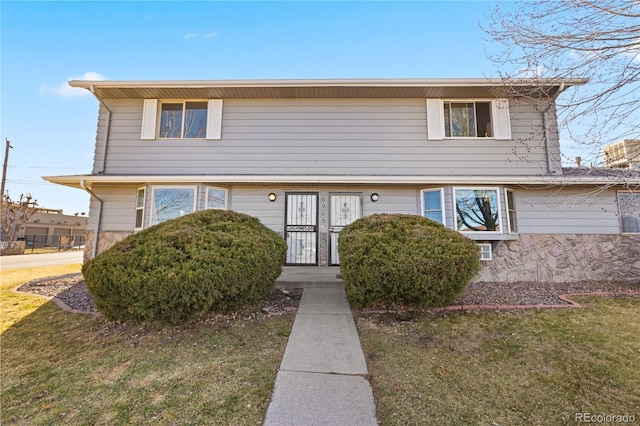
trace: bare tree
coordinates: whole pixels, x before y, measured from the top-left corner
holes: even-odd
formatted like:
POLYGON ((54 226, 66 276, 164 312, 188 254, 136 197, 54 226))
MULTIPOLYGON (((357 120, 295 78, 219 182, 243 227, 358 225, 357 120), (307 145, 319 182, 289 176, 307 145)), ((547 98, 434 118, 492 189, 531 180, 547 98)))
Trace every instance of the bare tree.
POLYGON ((540 0, 522 3, 513 9, 498 6, 488 18, 488 24, 482 27, 490 37, 504 46, 503 52, 490 58, 499 68, 505 81, 519 77, 554 79, 575 78, 590 78, 588 84, 562 96, 557 102, 560 127, 565 128, 572 143, 584 149, 583 160, 594 161, 600 158, 602 146, 619 140, 640 138, 640 0, 572 0, 556 1, 540 0))
POLYGON ((21 194, 18 201, 13 201, 7 193, 3 195, 1 216, 0 219, 0 224, 3 232, 6 237, 7 241, 16 241, 18 237, 19 232, 24 225, 37 211, 37 200, 33 199, 31 194, 21 194))

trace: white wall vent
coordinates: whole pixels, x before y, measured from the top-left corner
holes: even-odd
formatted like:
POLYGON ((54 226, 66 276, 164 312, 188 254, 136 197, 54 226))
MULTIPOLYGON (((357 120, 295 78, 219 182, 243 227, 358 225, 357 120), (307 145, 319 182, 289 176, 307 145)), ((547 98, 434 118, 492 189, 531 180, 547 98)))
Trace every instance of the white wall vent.
POLYGON ((483 261, 487 261, 492 260, 492 245, 489 243, 479 243, 478 245, 480 248, 480 260, 483 261))

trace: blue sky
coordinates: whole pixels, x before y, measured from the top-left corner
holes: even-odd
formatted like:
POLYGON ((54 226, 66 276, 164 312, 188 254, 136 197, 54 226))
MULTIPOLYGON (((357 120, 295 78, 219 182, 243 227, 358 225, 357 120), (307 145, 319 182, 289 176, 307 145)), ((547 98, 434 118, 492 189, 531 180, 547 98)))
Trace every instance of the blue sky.
POLYGON ((68 88, 68 79, 148 80, 322 78, 420 78, 497 76, 495 68, 485 54, 498 52, 499 47, 488 42, 479 25, 490 13, 496 2, 144 2, 20 2, 2 1, 0 5, 2 42, 0 135, 4 154, 4 138, 12 142, 6 186, 13 198, 29 191, 43 207, 64 209, 64 213, 88 212, 89 197, 85 192, 47 183, 40 176, 90 173, 94 148, 98 101, 85 90, 68 88))

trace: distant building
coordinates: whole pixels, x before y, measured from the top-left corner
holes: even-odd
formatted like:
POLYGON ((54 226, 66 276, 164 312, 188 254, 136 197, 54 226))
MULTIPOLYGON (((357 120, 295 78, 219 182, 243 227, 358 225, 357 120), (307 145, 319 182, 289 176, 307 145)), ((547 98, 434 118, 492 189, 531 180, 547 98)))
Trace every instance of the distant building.
POLYGON ((51 246, 80 247, 84 245, 84 237, 87 230, 88 217, 79 215, 69 215, 63 214, 63 209, 56 209, 38 208, 38 212, 28 221, 19 233, 19 239, 27 241, 27 248, 32 247, 37 248, 51 246))
POLYGON ((640 169, 640 139, 627 139, 614 143, 603 148, 605 162, 605 166, 609 168, 625 168, 640 169))

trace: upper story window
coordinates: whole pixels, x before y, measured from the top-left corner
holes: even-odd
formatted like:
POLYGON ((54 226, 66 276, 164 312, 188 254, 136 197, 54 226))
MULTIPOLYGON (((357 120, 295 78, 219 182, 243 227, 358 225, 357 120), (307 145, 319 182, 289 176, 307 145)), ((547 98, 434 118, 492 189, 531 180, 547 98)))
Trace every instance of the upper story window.
POLYGON ((207 118, 207 102, 195 102, 168 103, 162 103, 161 107, 159 133, 159 138, 205 138, 207 118))
POLYGON ((437 222, 441 224, 445 224, 444 217, 444 202, 442 189, 431 189, 427 190, 422 190, 422 215, 427 218, 437 222))
POLYGON ((437 140, 461 138, 490 138, 498 140, 511 140, 511 126, 508 99, 478 100, 456 100, 426 99, 427 117, 427 136, 429 140, 437 140))
POLYGON ((640 192, 620 191, 617 193, 622 229, 622 233, 640 233, 640 192))
POLYGON ((454 188, 454 199, 456 215, 456 230, 463 232, 502 232, 501 227, 501 220, 498 188, 454 188))
POLYGON ((141 140, 167 139, 221 139, 223 103, 223 99, 214 99, 195 101, 166 101, 160 102, 156 99, 144 99, 143 104, 141 131, 141 140))
POLYGON ((444 115, 445 137, 492 137, 493 133, 490 110, 491 102, 450 102, 446 101, 443 103, 444 111, 444 115))

